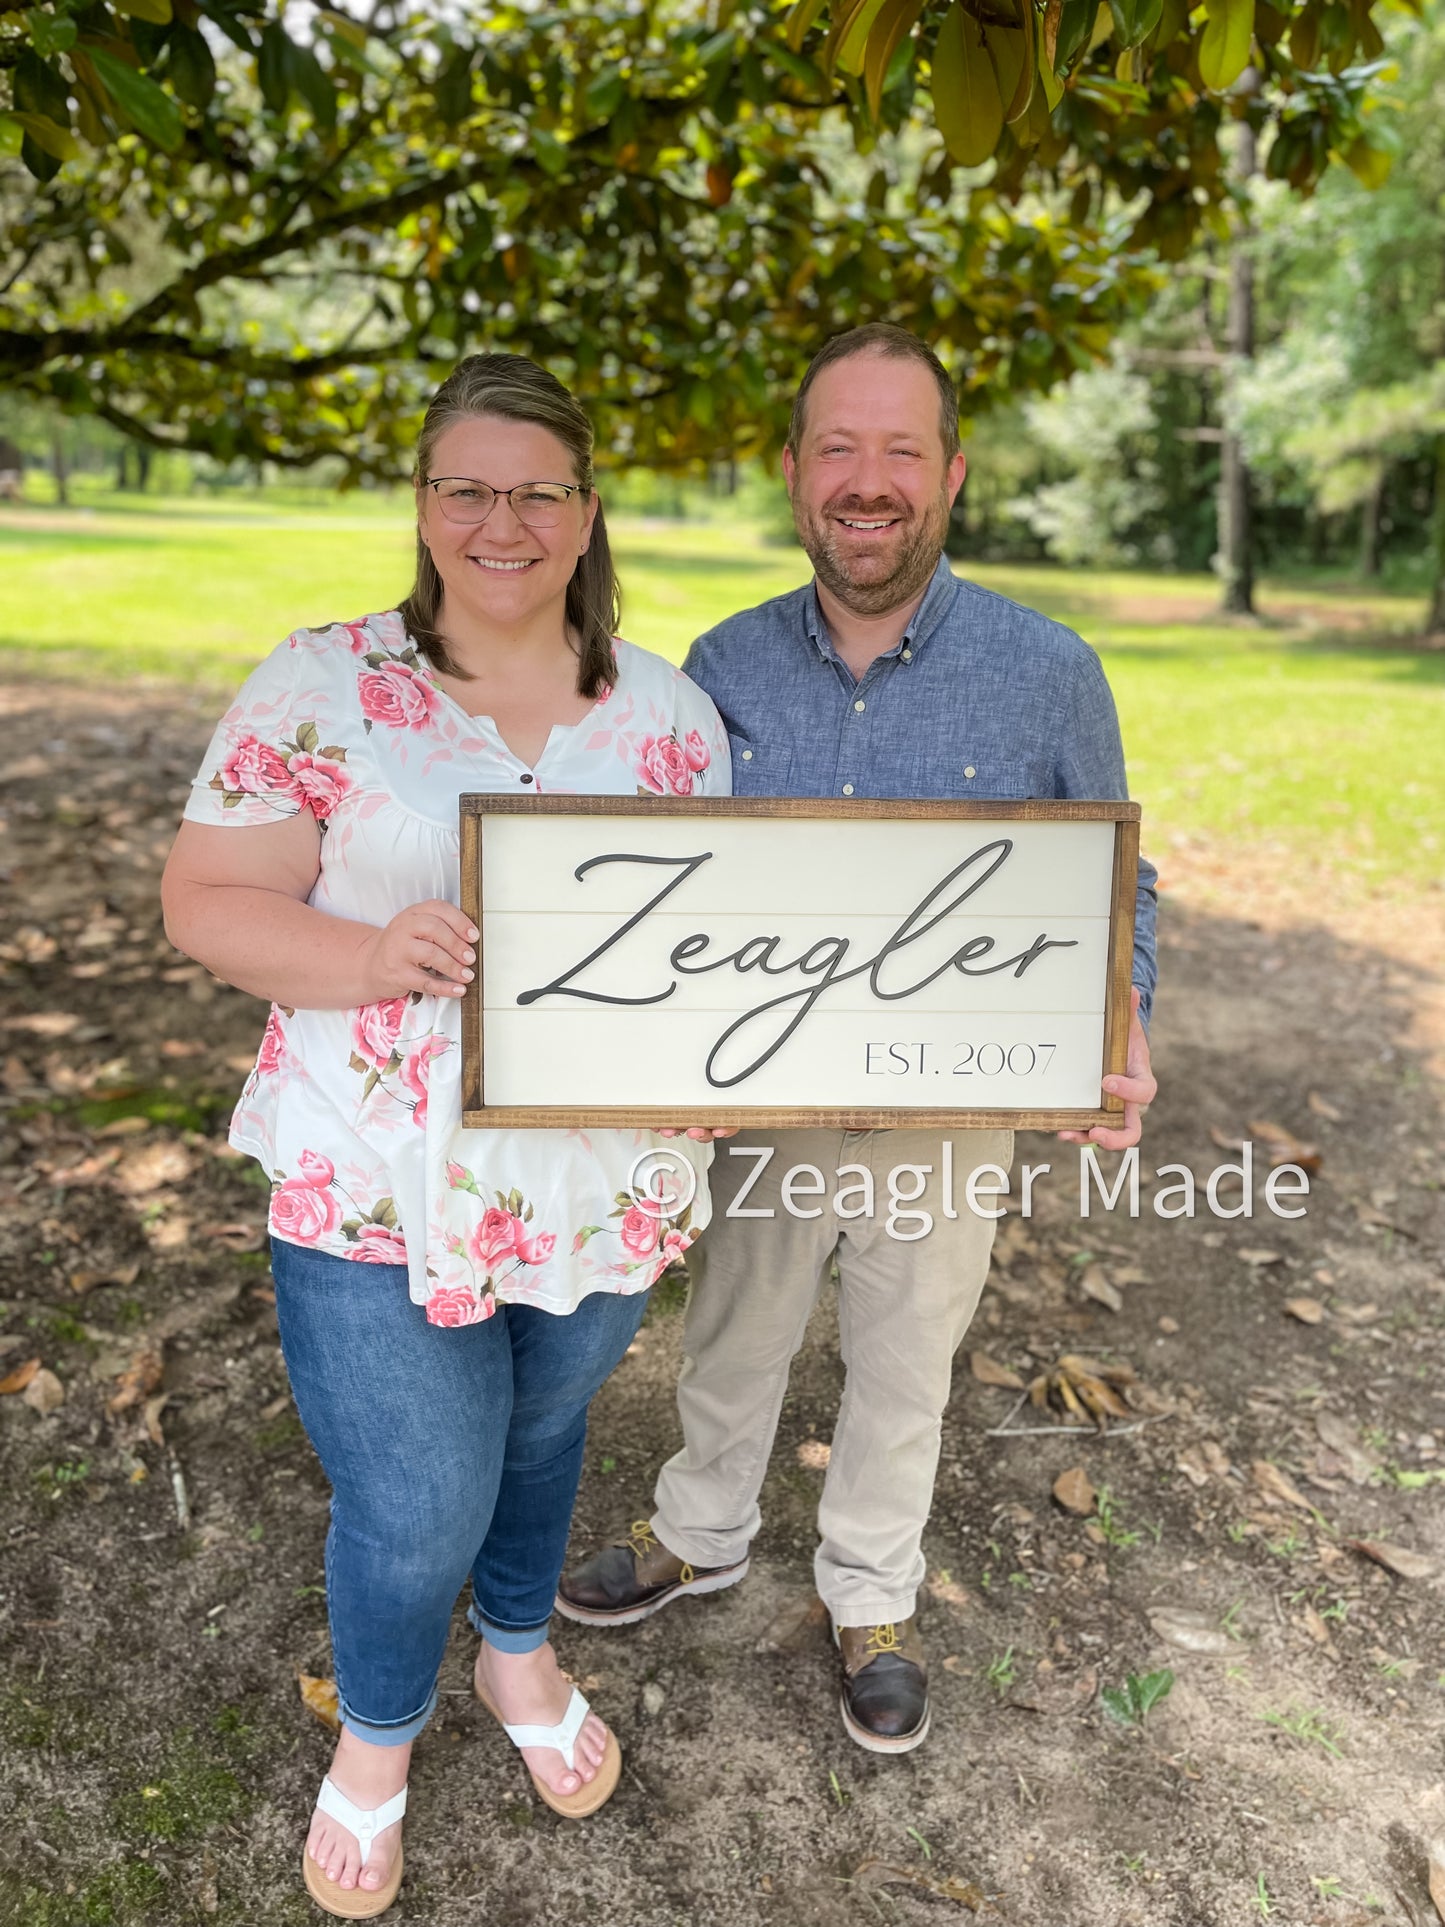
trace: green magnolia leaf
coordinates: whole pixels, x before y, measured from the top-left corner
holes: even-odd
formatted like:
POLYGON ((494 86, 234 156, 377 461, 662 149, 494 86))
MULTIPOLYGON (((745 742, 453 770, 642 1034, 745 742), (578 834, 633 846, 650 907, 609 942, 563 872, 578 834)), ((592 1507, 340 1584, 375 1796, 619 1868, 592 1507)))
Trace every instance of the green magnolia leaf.
POLYGON ((257 61, 257 77, 264 104, 275 115, 285 112, 291 89, 291 75, 288 39, 280 25, 273 22, 262 30, 257 61))
POLYGON ((590 120, 605 122, 611 119, 626 97, 626 87, 622 74, 615 69, 609 69, 593 77, 586 88, 583 99, 586 117, 590 120))
POLYGON ((1001 100, 1006 104, 1011 103, 1017 91, 1025 57, 1025 36, 1021 29, 990 24, 986 30, 986 48, 993 61, 1001 100))
POLYGON ((310 109, 318 127, 326 134, 333 132, 336 124, 337 101, 335 88, 312 48, 288 39, 286 43, 285 60, 291 88, 300 95, 310 109))
POLYGON ((0 111, 0 157, 12 158, 20 155, 24 138, 24 130, 20 122, 12 113, 0 111))
POLYGON ((1254 0, 1206 0, 1207 23, 1199 45, 1198 61, 1201 78, 1211 91, 1223 93, 1232 86, 1248 63, 1254 26, 1254 0))
POLYGON ((184 123, 177 104, 152 80, 138 72, 104 48, 87 43, 86 51, 111 98, 138 133, 166 152, 176 152, 184 137, 184 123))
POLYGON ((81 152, 80 144, 69 130, 43 115, 27 112, 16 112, 8 116, 43 153, 59 163, 78 158, 81 152))
POLYGON ((1037 43, 1037 61, 1039 78, 1045 100, 1047 110, 1050 114, 1064 96, 1064 85, 1049 62, 1042 38, 1037 43))
POLYGON ((1373 190, 1382 186, 1390 174, 1394 159, 1393 151, 1372 143, 1367 135, 1361 135, 1345 151, 1342 157, 1350 170, 1365 187, 1373 190))
POLYGON ((24 17, 29 28, 31 43, 35 53, 43 59, 67 50, 75 44, 78 29, 74 20, 68 16, 47 13, 37 8, 27 11, 24 17))
POLYGON ((214 93, 216 82, 215 62, 205 37, 193 28, 177 25, 170 40, 166 64, 166 75, 179 99, 199 111, 207 107, 214 93))
POLYGON ((1064 0, 1060 15, 1054 65, 1057 72, 1066 72, 1076 55, 1086 46, 1099 11, 1097 0, 1064 0))
POLYGON ((444 124, 449 128, 458 125, 470 112, 472 104, 472 49, 462 47, 442 69, 435 84, 434 95, 438 111, 444 124))
POLYGON ((1121 49, 1131 49, 1140 45, 1159 23, 1164 0, 1108 0, 1115 39, 1121 49))
POLYGON ((795 0, 795 4, 789 12, 785 25, 787 44, 795 53, 799 51, 808 31, 823 8, 824 0, 795 0))
POLYGON ((117 12, 157 25, 167 25, 172 21, 173 15, 171 0, 109 0, 117 12))
POLYGON ((28 49, 22 52, 14 68, 12 87, 13 107, 16 112, 35 115, 66 129, 70 128, 69 90, 61 77, 49 64, 28 49))
POLYGON ((924 0, 888 0, 870 31, 863 64, 865 88, 870 110, 876 121, 880 109, 883 90, 895 53, 914 27, 923 8, 924 0))
POLYGON ((1003 104, 994 67, 982 41, 978 22, 955 0, 936 40, 933 57, 932 94, 937 124, 950 154, 961 166, 980 166, 993 154, 1003 129, 1003 104))

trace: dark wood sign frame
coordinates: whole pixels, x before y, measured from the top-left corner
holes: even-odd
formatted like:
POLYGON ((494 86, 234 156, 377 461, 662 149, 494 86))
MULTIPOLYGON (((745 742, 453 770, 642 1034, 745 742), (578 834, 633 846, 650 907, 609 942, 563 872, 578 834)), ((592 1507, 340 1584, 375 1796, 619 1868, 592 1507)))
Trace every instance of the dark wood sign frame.
MULTIPOLYGON (((527 796, 468 793, 460 798, 461 908, 482 933, 482 816, 673 817, 1035 822, 1112 821, 1115 826, 1102 1075, 1124 1073, 1129 1029, 1140 812, 1139 804, 1121 801, 1030 800, 1014 802, 544 795, 527 796)), ((481 994, 482 960, 479 939, 477 972, 462 1001, 463 1123, 467 1128, 641 1128, 701 1126, 768 1129, 821 1127, 860 1130, 896 1127, 1066 1129, 1119 1125, 1123 1101, 1105 1094, 1098 1109, 1000 1110, 915 1107, 906 1109, 708 1105, 680 1117, 676 1106, 624 1107, 487 1106, 485 1097, 481 994)))

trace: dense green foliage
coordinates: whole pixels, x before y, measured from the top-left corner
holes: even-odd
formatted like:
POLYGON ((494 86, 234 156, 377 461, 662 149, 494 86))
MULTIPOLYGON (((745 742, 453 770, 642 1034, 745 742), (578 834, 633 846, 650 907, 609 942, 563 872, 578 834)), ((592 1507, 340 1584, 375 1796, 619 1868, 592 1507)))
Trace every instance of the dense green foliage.
POLYGON ((0 144, 0 376, 17 392, 97 415, 152 446, 297 465, 336 452, 353 474, 396 474, 424 387, 459 351, 486 344, 540 355, 591 400, 609 457, 676 464, 775 445, 788 391, 821 339, 852 322, 884 315, 925 332, 948 358, 967 403, 1043 389, 1099 356, 1150 281, 1155 253, 1175 258, 1224 217, 1228 115, 1246 112, 1269 136, 1269 168, 1308 190, 1336 156, 1373 180, 1389 161, 1367 99, 1382 45, 1369 0, 1213 0, 1191 13, 1182 0, 969 0, 840 0, 821 23, 813 0, 785 19, 767 4, 569 3, 547 12, 513 6, 319 11, 305 39, 269 0, 43 0, 0 18, 0 144))

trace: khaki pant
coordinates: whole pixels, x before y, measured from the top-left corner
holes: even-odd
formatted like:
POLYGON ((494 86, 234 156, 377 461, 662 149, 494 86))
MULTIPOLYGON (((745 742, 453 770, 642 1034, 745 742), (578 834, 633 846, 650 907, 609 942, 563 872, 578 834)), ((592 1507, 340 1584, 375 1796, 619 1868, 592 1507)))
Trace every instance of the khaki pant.
MULTIPOLYGON (((742 1559, 761 1522, 758 1503, 793 1359, 835 1257, 839 1273, 839 1328, 846 1377, 819 1512, 820 1545, 815 1558, 816 1586, 836 1625, 861 1626, 911 1617, 924 1570, 920 1538, 930 1510, 953 1359, 977 1305, 987 1273, 995 1221, 970 1210, 965 1191, 970 1172, 987 1163, 1009 1170, 1014 1142, 1010 1131, 938 1132, 899 1129, 857 1133, 820 1130, 745 1134, 719 1144, 711 1173, 714 1217, 692 1253, 678 1404, 686 1443, 659 1473, 653 1530, 664 1545, 695 1566, 721 1566, 742 1559), (932 1227, 912 1242, 888 1233, 890 1173, 907 1166, 931 1168, 925 1181, 904 1173, 895 1182, 900 1194, 927 1182, 916 1208, 932 1213, 932 1227), (792 1180, 794 1208, 822 1215, 801 1218, 783 1207, 784 1179, 805 1164, 823 1173, 825 1196, 806 1173, 792 1180), (954 1219, 944 1216, 943 1178, 946 1146, 951 1145, 954 1219), (872 1215, 844 1216, 866 1202, 860 1166, 872 1176, 872 1215), (768 1217, 728 1216, 729 1208, 772 1212, 768 1217), (758 1153, 775 1146, 772 1159, 758 1174, 758 1153)), ((976 1191, 984 1207, 999 1179, 981 1178, 976 1191)), ((894 1229, 914 1233, 919 1224, 900 1216, 894 1229)))

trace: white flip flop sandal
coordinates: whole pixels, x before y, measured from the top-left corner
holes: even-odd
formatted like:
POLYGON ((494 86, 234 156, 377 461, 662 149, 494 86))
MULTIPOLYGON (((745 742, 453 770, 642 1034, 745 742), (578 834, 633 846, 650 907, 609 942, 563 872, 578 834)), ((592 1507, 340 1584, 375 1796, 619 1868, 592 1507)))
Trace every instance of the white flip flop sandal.
MULTIPOLYGON (((355 1920, 374 1918, 384 1912, 395 1900, 402 1880, 403 1852, 399 1846, 388 1881, 379 1889, 342 1888, 303 1850, 303 1877, 309 1893, 323 1909, 340 1918, 355 1920)), ((373 1842, 379 1833, 403 1818, 407 1803, 407 1787, 375 1810, 362 1810, 349 1800, 327 1775, 323 1780, 315 1807, 355 1836, 358 1842, 362 1869, 367 1865, 373 1842)))
MULTIPOLYGON (((506 1722, 488 1695, 478 1689, 478 1696, 518 1749, 533 1747, 555 1749, 561 1754, 569 1771, 575 1771, 575 1744, 590 1707, 588 1701, 574 1685, 564 1719, 554 1726, 506 1722)), ((604 1755, 595 1778, 570 1795, 557 1794, 534 1769, 528 1768, 537 1791, 548 1806, 564 1818, 585 1818, 598 1811, 612 1796, 620 1779, 621 1753, 615 1736, 609 1727, 604 1755)))

